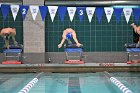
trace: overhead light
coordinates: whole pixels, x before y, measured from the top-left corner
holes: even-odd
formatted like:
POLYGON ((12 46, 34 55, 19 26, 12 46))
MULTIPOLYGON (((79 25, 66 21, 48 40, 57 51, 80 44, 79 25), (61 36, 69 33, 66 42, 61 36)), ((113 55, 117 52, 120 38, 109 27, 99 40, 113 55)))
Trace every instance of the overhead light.
POLYGON ((111 7, 116 8, 140 8, 140 6, 136 6, 124 5, 115 5, 111 7))

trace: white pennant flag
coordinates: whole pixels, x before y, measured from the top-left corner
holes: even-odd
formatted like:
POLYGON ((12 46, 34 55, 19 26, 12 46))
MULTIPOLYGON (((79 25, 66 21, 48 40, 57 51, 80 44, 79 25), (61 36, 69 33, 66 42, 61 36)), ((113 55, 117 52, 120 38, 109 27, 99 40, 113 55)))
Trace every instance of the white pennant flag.
POLYGON ((111 19, 114 9, 111 7, 104 7, 104 9, 108 22, 109 23, 111 19))
POLYGON ((54 21, 54 18, 56 14, 58 7, 59 6, 48 6, 48 8, 52 22, 54 21))
POLYGON ((32 6, 31 4, 30 9, 32 15, 33 19, 34 20, 35 20, 39 10, 39 6, 32 6))
POLYGON ((89 20, 90 23, 91 21, 95 11, 95 7, 87 7, 86 10, 87 15, 89 20))
POLYGON ((19 10, 19 5, 11 5, 10 8, 11 6, 11 11, 15 22, 15 20, 19 10))
POLYGON ((69 13, 70 21, 72 22, 76 11, 76 7, 67 7, 68 15, 69 13))
POLYGON ((127 23, 128 23, 132 12, 132 8, 124 8, 123 10, 127 23))

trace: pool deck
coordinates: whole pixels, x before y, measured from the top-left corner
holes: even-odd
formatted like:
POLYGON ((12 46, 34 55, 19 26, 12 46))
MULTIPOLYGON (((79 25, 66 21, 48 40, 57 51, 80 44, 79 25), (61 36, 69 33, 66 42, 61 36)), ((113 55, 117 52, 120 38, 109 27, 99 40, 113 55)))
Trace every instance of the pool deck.
POLYGON ((84 64, 16 64, 18 65, 10 64, 0 64, 0 72, 21 72, 19 73, 24 72, 94 72, 109 71, 109 72, 116 71, 140 71, 140 63, 135 64, 119 63, 86 63, 84 64))

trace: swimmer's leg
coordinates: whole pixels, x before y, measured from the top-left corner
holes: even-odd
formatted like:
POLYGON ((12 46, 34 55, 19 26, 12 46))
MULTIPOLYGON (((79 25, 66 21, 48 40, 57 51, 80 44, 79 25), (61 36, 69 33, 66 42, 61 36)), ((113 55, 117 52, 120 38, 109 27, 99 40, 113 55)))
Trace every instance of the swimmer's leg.
POLYGON ((18 45, 17 41, 16 41, 14 36, 11 36, 14 43, 14 45, 18 45))
POLYGON ((9 49, 9 40, 4 39, 5 45, 3 46, 9 49))

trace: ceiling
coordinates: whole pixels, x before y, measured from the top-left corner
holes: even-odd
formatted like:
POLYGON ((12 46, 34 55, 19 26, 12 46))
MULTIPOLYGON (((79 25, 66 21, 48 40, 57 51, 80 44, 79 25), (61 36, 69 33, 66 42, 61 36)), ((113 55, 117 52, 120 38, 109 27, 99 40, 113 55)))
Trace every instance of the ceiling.
POLYGON ((45 5, 56 5, 60 6, 58 5, 71 6, 105 6, 120 5, 140 5, 140 0, 45 0, 45 5))

